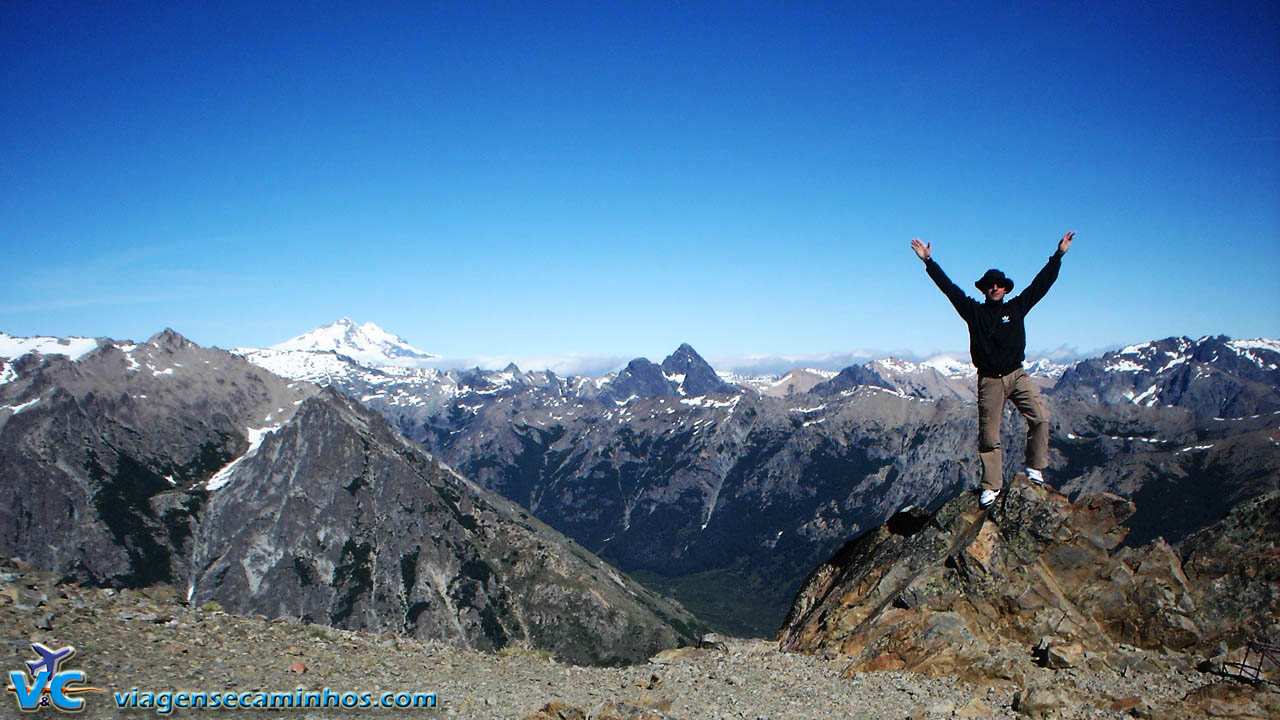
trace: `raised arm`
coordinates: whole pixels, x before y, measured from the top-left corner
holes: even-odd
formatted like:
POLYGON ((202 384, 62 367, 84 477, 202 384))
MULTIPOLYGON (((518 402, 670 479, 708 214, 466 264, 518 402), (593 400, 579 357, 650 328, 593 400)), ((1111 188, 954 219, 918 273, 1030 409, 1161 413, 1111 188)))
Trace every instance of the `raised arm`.
POLYGON ((1017 298, 1023 305, 1023 312, 1027 312, 1042 299, 1052 285, 1057 279, 1061 265, 1061 259, 1070 248, 1075 232, 1067 232, 1059 242, 1056 251, 1049 259, 1047 263, 1022 293, 1017 298))
POLYGON ((918 238, 912 240, 911 246, 917 257, 924 262, 927 273, 952 304, 961 317, 969 321, 975 301, 967 297, 961 289, 954 284, 931 257, 931 244, 922 243, 918 238))

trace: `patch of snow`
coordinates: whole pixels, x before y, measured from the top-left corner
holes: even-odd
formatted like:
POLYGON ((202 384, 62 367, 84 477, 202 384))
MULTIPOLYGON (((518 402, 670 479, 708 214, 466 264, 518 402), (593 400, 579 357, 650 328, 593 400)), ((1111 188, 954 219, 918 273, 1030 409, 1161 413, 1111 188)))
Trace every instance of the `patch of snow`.
POLYGON ((1131 391, 1126 391, 1125 396, 1131 400, 1135 404, 1142 404, 1145 400, 1148 407, 1152 405, 1158 400, 1154 395, 1158 390, 1157 385, 1153 385, 1142 393, 1136 396, 1133 395, 1131 391))
POLYGON ((1130 360, 1124 359, 1106 366, 1104 370, 1108 372, 1140 372, 1144 370, 1143 366, 1130 360))
POLYGON ((919 365, 932 368, 948 378, 968 378, 976 375, 976 369, 968 359, 954 354, 942 354, 927 359, 919 365))
POLYGON ((11 411, 14 416, 33 406, 39 402, 40 398, 39 396, 27 402, 14 406, 0 406, 0 409, 6 409, 11 411))
POLYGON ((827 408, 827 404, 823 404, 818 406, 810 408, 791 408, 790 411, 793 412, 804 413, 804 414, 816 412, 823 410, 827 408))
POLYGON ((1256 339, 1232 340, 1226 344, 1234 349, 1260 349, 1280 353, 1280 340, 1260 338, 1256 339))
POLYGON ((244 454, 230 462, 209 479, 204 486, 207 491, 214 491, 223 487, 231 481, 234 469, 244 460, 254 455, 266 436, 280 429, 282 424, 261 428, 247 428, 246 432, 249 442, 249 447, 244 454))
POLYGON ((17 379, 18 376, 11 364, 6 361, 0 360, 0 384, 5 384, 17 379))
POLYGON ((74 362, 98 348, 98 340, 91 338, 74 337, 70 338, 38 337, 17 337, 0 332, 0 357, 15 359, 32 352, 38 352, 44 355, 64 355, 74 362))
POLYGON ((904 374, 909 374, 920 371, 924 366, 907 361, 892 357, 886 357, 868 364, 893 372, 904 374))

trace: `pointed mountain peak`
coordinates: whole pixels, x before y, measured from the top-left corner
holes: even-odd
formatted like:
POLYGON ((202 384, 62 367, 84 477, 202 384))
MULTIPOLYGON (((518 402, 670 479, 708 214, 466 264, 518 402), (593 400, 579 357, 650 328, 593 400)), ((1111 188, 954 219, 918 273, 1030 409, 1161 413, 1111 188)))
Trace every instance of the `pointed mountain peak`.
POLYGON ((735 393, 739 389, 723 380, 707 362, 688 344, 684 343, 662 362, 661 369, 665 377, 678 385, 680 394, 696 396, 712 393, 735 393))
POLYGON ((166 329, 154 335, 148 339, 147 343, 159 347, 168 347, 176 349, 182 348, 191 345, 190 341, 176 331, 171 328, 166 329))
POLYGON ((359 325, 348 317, 343 317, 337 321, 273 346, 273 350, 292 351, 333 352, 350 357, 362 364, 373 366, 420 367, 439 358, 437 355, 419 350, 400 337, 387 332, 370 321, 359 325))
POLYGON ((679 372, 684 372, 683 368, 695 366, 710 366, 696 351, 689 343, 682 343, 676 350, 663 361, 662 366, 664 371, 671 372, 674 367, 679 372))

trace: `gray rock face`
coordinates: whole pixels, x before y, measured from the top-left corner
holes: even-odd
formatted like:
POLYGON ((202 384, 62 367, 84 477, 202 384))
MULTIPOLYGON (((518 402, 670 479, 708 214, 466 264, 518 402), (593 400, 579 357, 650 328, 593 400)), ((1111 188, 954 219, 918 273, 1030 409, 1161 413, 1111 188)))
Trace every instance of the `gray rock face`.
POLYGON ((643 660, 660 649, 694 641, 702 628, 688 613, 620 574, 509 502, 440 466, 420 447, 390 429, 383 418, 334 391, 286 381, 225 352, 200 348, 168 330, 144 345, 109 345, 79 360, 28 357, 17 363, 17 378, 0 386, 0 501, 0 554, 26 557, 38 566, 88 582, 132 586, 162 581, 186 588, 193 603, 215 600, 231 611, 302 617, 336 626, 444 638, 472 647, 535 646, 574 662, 610 664, 643 660))
POLYGON ((624 401, 632 397, 657 397, 679 395, 677 385, 665 376, 661 367, 644 358, 638 358, 630 362, 614 379, 609 385, 608 397, 616 401, 624 401))
POLYGON ((23 556, 42 567, 62 571, 82 581, 136 585, 169 578, 182 569, 174 548, 184 544, 188 531, 185 515, 202 504, 198 494, 178 499, 173 494, 191 490, 249 447, 248 431, 288 420, 300 400, 317 391, 313 386, 294 386, 237 357, 201 349, 169 330, 140 345, 108 345, 74 363, 61 356, 26 355, 18 361, 19 378, 0 387, 0 404, 23 407, 18 412, 0 410, 0 512, 0 553, 23 556))
POLYGON ((664 360, 661 366, 663 374, 669 378, 675 377, 680 378, 679 386, 680 394, 688 396, 697 396, 718 393, 730 394, 739 392, 739 388, 721 379, 710 365, 688 344, 682 344, 675 352, 664 360))

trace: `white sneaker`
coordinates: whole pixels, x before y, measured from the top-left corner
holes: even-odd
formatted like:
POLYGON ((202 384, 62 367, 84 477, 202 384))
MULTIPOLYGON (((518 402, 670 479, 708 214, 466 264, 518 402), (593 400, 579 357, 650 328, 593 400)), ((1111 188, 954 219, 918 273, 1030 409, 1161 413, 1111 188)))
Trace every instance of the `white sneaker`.
POLYGON ((990 506, 1000 494, 1000 490, 983 489, 979 498, 979 505, 984 508, 990 506))
POLYGON ((1045 481, 1042 470, 1029 468, 1026 468, 1026 473, 1029 480, 1036 485, 1043 485, 1045 481))

